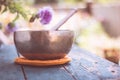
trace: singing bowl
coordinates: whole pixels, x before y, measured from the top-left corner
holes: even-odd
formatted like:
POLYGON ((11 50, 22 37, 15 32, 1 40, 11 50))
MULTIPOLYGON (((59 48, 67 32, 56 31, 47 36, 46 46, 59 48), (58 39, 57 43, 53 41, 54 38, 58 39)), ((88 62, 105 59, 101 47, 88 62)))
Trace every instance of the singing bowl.
POLYGON ((25 30, 23 31, 18 31, 14 32, 14 40, 15 46, 17 50, 17 52, 18 52, 24 57, 28 59, 37 59, 46 60, 57 59, 65 57, 69 52, 72 46, 74 35, 73 31, 67 30, 50 31, 46 30, 37 31, 29 30, 25 30))

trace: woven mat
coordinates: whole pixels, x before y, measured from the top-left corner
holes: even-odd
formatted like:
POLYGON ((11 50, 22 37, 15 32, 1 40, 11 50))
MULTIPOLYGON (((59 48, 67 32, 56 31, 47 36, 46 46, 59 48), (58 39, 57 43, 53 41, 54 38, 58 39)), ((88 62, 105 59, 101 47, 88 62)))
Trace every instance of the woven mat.
POLYGON ((19 58, 21 57, 15 59, 15 61, 16 64, 24 65, 33 66, 47 66, 60 65, 67 63, 71 61, 71 58, 67 57, 61 58, 62 59, 50 60, 29 60, 25 58, 19 58))

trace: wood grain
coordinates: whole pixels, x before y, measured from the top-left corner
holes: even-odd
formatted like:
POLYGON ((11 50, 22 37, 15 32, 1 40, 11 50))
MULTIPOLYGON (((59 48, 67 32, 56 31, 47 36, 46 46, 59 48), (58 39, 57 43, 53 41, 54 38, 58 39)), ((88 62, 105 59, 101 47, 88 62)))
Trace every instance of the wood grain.
POLYGON ((120 80, 120 67, 116 64, 102 58, 97 56, 97 55, 91 53, 87 51, 74 46, 73 50, 70 52, 69 56, 70 56, 74 59, 72 63, 70 64, 73 65, 75 66, 73 66, 67 66, 69 71, 70 71, 69 68, 73 68, 76 67, 76 69, 77 69, 79 74, 81 73, 79 70, 81 69, 78 67, 82 66, 84 70, 85 69, 90 75, 90 73, 94 75, 93 77, 95 76, 99 78, 98 80, 100 79, 101 80, 110 80, 108 79, 113 80, 120 80), (76 66, 74 64, 78 64, 80 65, 76 65, 76 66), (76 60, 76 63, 75 62, 76 60))
POLYGON ((24 66, 24 71, 25 69, 26 76, 28 80, 74 80, 74 78, 69 74, 67 73, 69 72, 65 71, 63 67, 59 66, 45 67, 36 67, 24 66))
POLYGON ((17 56, 16 51, 14 46, 4 46, 1 48, 0 49, 0 80, 120 80, 120 67, 116 64, 104 59, 97 56, 96 55, 86 51, 86 50, 81 49, 74 45, 68 56, 72 58, 72 61, 70 63, 63 65, 47 67, 34 67, 26 66, 20 67, 22 66, 16 65, 14 64, 14 60, 17 56), (23 77, 23 73, 21 69, 22 68, 25 73, 25 74, 23 77), (24 77, 25 76, 25 79, 24 77))
POLYGON ((14 46, 8 46, 2 45, 0 48, 0 80, 24 80, 24 77, 22 73, 21 69, 19 65, 15 65, 14 62, 14 60, 17 56, 14 46))

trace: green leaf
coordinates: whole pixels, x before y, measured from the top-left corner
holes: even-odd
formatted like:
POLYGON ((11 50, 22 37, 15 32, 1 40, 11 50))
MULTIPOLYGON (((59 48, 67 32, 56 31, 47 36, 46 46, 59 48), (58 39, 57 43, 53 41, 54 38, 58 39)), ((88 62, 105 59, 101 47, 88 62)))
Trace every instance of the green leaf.
POLYGON ((3 13, 7 11, 8 10, 6 5, 5 7, 1 13, 3 13))
POLYGON ((27 14, 23 13, 20 13, 21 15, 24 19, 28 20, 27 14))
POLYGON ((0 6, 0 12, 2 9, 0 4, 0 6))
POLYGON ((17 14, 13 21, 14 22, 19 18, 19 14, 17 12, 17 14))

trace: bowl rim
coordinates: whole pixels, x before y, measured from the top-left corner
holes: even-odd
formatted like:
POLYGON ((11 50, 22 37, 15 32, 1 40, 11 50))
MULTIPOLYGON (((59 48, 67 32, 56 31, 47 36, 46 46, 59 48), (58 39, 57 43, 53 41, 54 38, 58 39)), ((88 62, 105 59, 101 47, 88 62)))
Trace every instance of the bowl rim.
POLYGON ((65 29, 67 30, 17 30, 14 32, 38 32, 36 31, 41 32, 75 32, 73 30, 69 30, 65 29))

